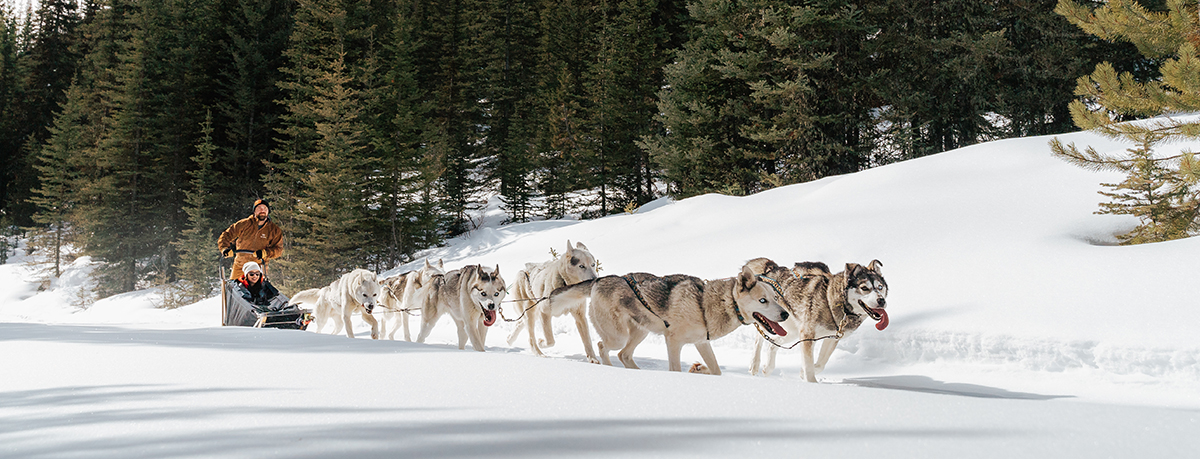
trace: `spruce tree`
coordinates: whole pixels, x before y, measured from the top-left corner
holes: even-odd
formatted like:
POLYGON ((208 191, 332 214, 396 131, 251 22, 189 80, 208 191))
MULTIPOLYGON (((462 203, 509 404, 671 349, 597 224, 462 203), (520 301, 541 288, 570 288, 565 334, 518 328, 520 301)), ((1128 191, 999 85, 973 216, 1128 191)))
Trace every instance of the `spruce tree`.
POLYGON ((702 0, 689 4, 697 23, 691 40, 677 53, 675 61, 666 67, 667 88, 660 92, 659 112, 664 132, 644 140, 643 146, 662 166, 678 197, 710 192, 736 194, 751 193, 775 186, 860 169, 865 163, 863 157, 870 148, 869 98, 861 88, 867 72, 860 63, 866 56, 860 45, 869 36, 860 11, 845 1, 804 2, 802 6, 779 5, 775 2, 732 2, 725 0, 702 0))
POLYGON ((32 223, 31 216, 37 209, 30 199, 32 190, 39 187, 35 166, 41 145, 47 137, 54 115, 65 98, 66 89, 70 84, 80 57, 75 50, 79 39, 77 29, 80 19, 75 2, 66 0, 47 0, 39 2, 32 17, 27 18, 32 34, 27 38, 28 48, 21 56, 19 63, 23 80, 20 84, 22 91, 15 115, 20 125, 12 126, 9 135, 21 136, 21 146, 13 159, 13 183, 8 195, 8 207, 16 219, 26 225, 32 223))
POLYGON ((421 26, 416 30, 423 47, 419 55, 416 65, 424 70, 420 85, 430 91, 429 97, 434 103, 430 116, 428 149, 436 160, 439 179, 439 212, 447 217, 443 232, 451 237, 473 229, 468 212, 478 206, 478 194, 481 186, 478 173, 479 150, 483 140, 483 108, 479 103, 474 86, 478 82, 472 79, 478 69, 470 68, 473 58, 469 45, 469 22, 472 18, 468 0, 421 1, 416 16, 421 26))
POLYGON ((177 265, 178 281, 168 284, 163 303, 170 308, 186 305, 211 296, 218 285, 219 274, 217 269, 220 259, 216 244, 218 234, 225 226, 224 222, 214 218, 220 206, 218 191, 220 187, 219 176, 214 173, 217 147, 213 139, 214 128, 210 112, 201 127, 202 139, 196 146, 197 154, 191 158, 196 164, 196 168, 190 171, 190 187, 185 191, 187 223, 179 239, 172 242, 179 253, 179 260, 177 265))
POLYGON ((1107 137, 1131 142, 1135 145, 1126 156, 1102 154, 1090 146, 1081 150, 1073 144, 1064 144, 1057 139, 1051 142, 1052 151, 1061 158, 1082 167, 1101 170, 1115 170, 1128 174, 1120 184, 1105 184, 1114 191, 1102 193, 1114 201, 1102 204, 1100 213, 1135 215, 1140 221, 1138 228, 1118 238, 1127 243, 1155 242, 1189 236, 1199 231, 1200 191, 1196 186, 1200 173, 1192 151, 1164 157, 1153 152, 1156 145, 1167 141, 1200 137, 1200 121, 1177 118, 1172 114, 1200 111, 1200 63, 1195 40, 1200 28, 1195 5, 1179 0, 1168 0, 1165 11, 1154 13, 1133 0, 1114 0, 1095 8, 1066 0, 1061 0, 1056 10, 1087 32, 1108 40, 1124 40, 1133 43, 1146 57, 1159 60, 1161 77, 1143 81, 1128 72, 1118 72, 1109 62, 1098 65, 1092 74, 1079 78, 1076 93, 1083 98, 1072 103, 1070 109, 1076 125, 1107 137), (1123 122, 1127 118, 1153 117, 1157 118, 1133 122, 1123 122))
MULTIPOLYGON (((279 125, 285 106, 277 102, 284 97, 278 84, 283 77, 281 70, 286 64, 284 54, 291 31, 295 3, 287 0, 228 0, 223 10, 224 39, 220 90, 216 95, 216 110, 214 117, 215 144, 221 147, 215 154, 218 159, 214 165, 214 172, 224 177, 226 186, 214 191, 220 195, 222 218, 231 221, 246 217, 246 205, 263 194, 263 178, 268 172, 268 163, 277 147, 275 130, 279 125)), ((273 212, 272 219, 281 217, 273 212)))
POLYGON ((15 217, 10 211, 19 206, 19 198, 25 195, 20 180, 26 164, 23 147, 27 139, 29 128, 22 109, 25 92, 25 69, 19 63, 23 53, 21 42, 26 40, 21 34, 22 27, 17 17, 6 2, 0 5, 0 208, 12 222, 15 217))
POLYGON ((46 260, 51 264, 52 274, 55 279, 61 275, 64 251, 73 241, 72 211, 79 198, 76 191, 80 188, 79 163, 84 151, 94 146, 95 139, 88 135, 86 123, 87 115, 82 87, 74 85, 69 88, 66 101, 49 132, 50 137, 46 145, 42 147, 35 167, 38 172, 40 185, 31 201, 39 208, 32 218, 39 226, 31 229, 30 245, 47 251, 50 255, 46 260))
POLYGON ((426 122, 431 106, 426 97, 428 93, 418 86, 418 70, 414 64, 414 57, 421 46, 414 31, 416 26, 411 6, 406 4, 394 12, 387 40, 370 59, 370 63, 363 73, 365 110, 363 117, 368 126, 367 136, 372 150, 369 167, 375 172, 368 175, 367 194, 371 200, 367 207, 371 236, 367 245, 382 271, 411 260, 412 253, 437 243, 438 218, 426 197, 437 179, 424 144, 428 129, 426 122))
POLYGON ((369 258, 361 243, 367 235, 362 226, 367 213, 368 165, 367 123, 362 116, 364 103, 357 74, 363 50, 358 50, 359 62, 347 63, 349 42, 369 31, 352 19, 361 17, 347 8, 358 4, 329 0, 313 0, 299 2, 288 56, 293 64, 284 70, 289 77, 280 84, 286 95, 287 114, 282 132, 285 136, 277 153, 284 162, 276 165, 280 173, 269 179, 268 185, 277 198, 285 197, 282 213, 286 219, 280 223, 290 243, 272 276, 285 290, 325 284, 369 258))
POLYGON ((538 28, 539 19, 536 1, 507 0, 499 2, 478 1, 468 3, 470 16, 478 19, 469 21, 468 57, 475 63, 469 67, 479 69, 468 77, 476 83, 471 86, 478 94, 475 98, 482 106, 486 132, 485 142, 477 153, 480 157, 482 171, 498 190, 511 221, 526 221, 534 214, 533 198, 535 194, 533 175, 536 165, 536 152, 533 145, 537 121, 536 85, 530 83, 534 80, 537 64, 538 28))
POLYGON ((576 209, 568 193, 589 188, 597 166, 597 146, 589 133, 589 125, 591 105, 588 89, 588 73, 597 50, 596 29, 598 25, 599 0, 569 0, 564 2, 545 1, 541 9, 540 27, 542 31, 538 54, 538 126, 535 141, 539 166, 538 189, 545 197, 544 215, 551 218, 561 217, 576 209))
POLYGON ((665 21, 655 21, 661 10, 658 0, 601 1, 597 56, 589 73, 589 88, 594 110, 589 124, 597 143, 597 166, 593 186, 599 188, 601 216, 629 205, 641 205, 653 199, 653 171, 648 154, 637 145, 638 139, 652 133, 654 116, 656 112, 655 95, 662 84, 662 68, 667 62, 670 37, 665 21))

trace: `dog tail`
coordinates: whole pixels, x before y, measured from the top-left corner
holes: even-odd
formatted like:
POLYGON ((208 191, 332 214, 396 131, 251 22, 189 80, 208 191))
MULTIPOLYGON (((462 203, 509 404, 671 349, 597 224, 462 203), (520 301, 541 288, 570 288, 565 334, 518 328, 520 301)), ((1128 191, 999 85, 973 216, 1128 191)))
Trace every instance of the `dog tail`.
POLYGON ((291 303, 300 303, 315 304, 319 297, 319 288, 313 288, 299 292, 292 296, 291 303))
POLYGON ((583 281, 575 284, 572 284, 557 288, 550 293, 544 300, 547 308, 555 308, 555 305, 561 305, 565 304, 572 308, 579 306, 583 306, 590 297, 592 293, 593 287, 598 278, 583 281))

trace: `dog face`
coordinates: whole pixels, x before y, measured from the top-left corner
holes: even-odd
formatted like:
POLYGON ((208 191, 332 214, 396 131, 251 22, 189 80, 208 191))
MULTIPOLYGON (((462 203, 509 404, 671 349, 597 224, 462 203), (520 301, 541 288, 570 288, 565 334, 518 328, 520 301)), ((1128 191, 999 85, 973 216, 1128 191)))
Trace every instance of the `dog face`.
POLYGON ((782 300, 782 293, 773 279, 757 275, 751 265, 745 265, 737 280, 739 293, 734 299, 743 312, 769 332, 776 335, 783 336, 788 334, 779 323, 787 319, 790 314, 779 304, 782 300))
POLYGON ((567 268, 562 272, 567 284, 573 284, 597 278, 596 260, 582 243, 577 243, 574 248, 568 239, 566 252, 559 259, 568 264, 567 268))
POLYGON ((498 264, 494 270, 488 271, 480 265, 477 269, 477 274, 471 286, 470 294, 473 302, 478 305, 484 316, 484 326, 490 326, 495 323, 500 305, 506 294, 505 283, 501 276, 498 264))
POLYGON ((352 290, 352 293, 357 301, 362 304, 368 314, 372 313, 374 308, 378 303, 382 289, 373 273, 369 276, 363 276, 352 290))
POLYGON ((846 265, 847 284, 846 289, 847 302, 853 308, 855 313, 866 315, 877 321, 876 328, 882 330, 887 327, 889 322, 886 309, 886 299, 888 288, 881 272, 882 263, 874 259, 867 267, 851 263, 846 265))

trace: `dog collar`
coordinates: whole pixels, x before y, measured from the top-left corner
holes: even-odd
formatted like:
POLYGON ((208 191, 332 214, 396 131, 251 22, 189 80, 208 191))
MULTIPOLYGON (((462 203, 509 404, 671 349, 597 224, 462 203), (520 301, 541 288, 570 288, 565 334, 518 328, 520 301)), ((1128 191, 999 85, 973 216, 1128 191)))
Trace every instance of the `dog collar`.
POLYGON ((737 318, 742 325, 751 325, 745 321, 744 317, 740 310, 737 303, 736 292, 737 291, 739 282, 735 279, 731 287, 731 293, 733 301, 733 307, 737 318))

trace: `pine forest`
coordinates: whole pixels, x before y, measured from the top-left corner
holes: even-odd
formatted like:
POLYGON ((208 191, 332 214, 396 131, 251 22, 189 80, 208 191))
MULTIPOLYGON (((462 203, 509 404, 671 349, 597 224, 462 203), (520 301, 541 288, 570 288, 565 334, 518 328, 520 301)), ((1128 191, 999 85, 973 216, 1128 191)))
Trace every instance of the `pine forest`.
MULTIPOLYGON (((1130 40, 1094 35, 1047 0, 492 0, 44 0, 0 3, 0 218, 5 232, 25 234, 31 248, 53 254, 43 272, 52 277, 73 257, 92 256, 97 298, 153 286, 168 286, 172 305, 211 296, 222 260, 216 237, 233 222, 249 216, 255 199, 269 200, 272 220, 284 231, 284 256, 272 264, 272 281, 286 292, 319 285, 357 267, 381 272, 411 261, 422 250, 477 228, 478 209, 497 198, 509 223, 562 217, 591 218, 627 211, 664 196, 682 198, 708 193, 743 195, 937 153, 985 141, 1074 131, 1078 80, 1104 65, 1137 81, 1153 81, 1170 53, 1147 54, 1130 40)), ((1126 2, 1156 13, 1186 3, 1195 32, 1195 1, 1126 2)), ((1073 1, 1083 16, 1106 2, 1073 1)))

